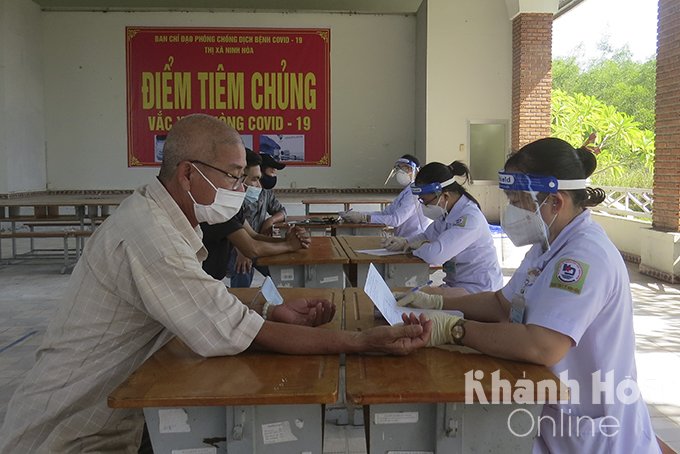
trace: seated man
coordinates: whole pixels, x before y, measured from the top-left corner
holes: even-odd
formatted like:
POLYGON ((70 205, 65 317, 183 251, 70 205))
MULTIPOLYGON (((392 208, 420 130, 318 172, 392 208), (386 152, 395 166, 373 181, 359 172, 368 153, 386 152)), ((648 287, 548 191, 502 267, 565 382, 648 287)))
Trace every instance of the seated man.
MULTIPOLYGON (((208 252, 208 256, 203 263, 203 269, 215 279, 222 280, 229 272, 233 278, 231 285, 235 287, 249 287, 252 280, 252 260, 262 256, 267 256, 290 252, 304 248, 308 248, 311 240, 302 227, 296 227, 289 230, 285 238, 276 238, 256 232, 246 219, 244 206, 238 213, 227 222, 215 224, 201 223, 200 227, 203 232, 203 242, 208 252), (250 276, 238 276, 247 270, 250 276), (239 253, 242 258, 237 267, 239 253), (245 260, 249 261, 246 268, 245 260)), ((252 154, 246 153, 246 168, 244 172, 244 184, 247 180, 252 188, 259 183, 259 165, 261 161, 260 156, 251 151, 252 154), (249 171, 253 176, 248 176, 249 171)), ((247 191, 244 199, 248 198, 247 191)))
MULTIPOLYGON (((286 210, 276 198, 272 190, 262 189, 260 180, 262 176, 261 165, 263 161, 262 157, 267 155, 259 155, 246 147, 246 159, 247 165, 245 170, 246 178, 244 182, 247 188, 243 209, 243 213, 248 224, 252 227, 254 231, 266 236, 271 236, 274 223, 285 221, 286 216, 286 210)), ((231 288, 250 287, 256 269, 265 276, 270 276, 269 267, 254 265, 251 256, 245 255, 235 246, 231 251, 228 264, 228 269, 231 276, 230 284, 231 288)), ((306 242, 309 238, 302 228, 294 227, 298 237, 306 242)))
POLYGON ((199 222, 226 223, 240 208, 244 194, 242 185, 246 151, 237 131, 213 117, 199 114, 182 117, 168 133, 159 177, 139 188, 94 232, 73 272, 61 302, 46 331, 34 365, 10 401, 0 435, 0 454, 33 453, 136 452, 143 429, 143 413, 137 409, 114 409, 107 407, 107 396, 136 369, 175 335, 197 354, 204 356, 235 355, 250 347, 289 354, 325 354, 377 351, 404 355, 428 343, 432 323, 423 319, 425 326, 380 327, 360 332, 337 331, 309 327, 330 321, 336 310, 329 301, 299 299, 289 300, 262 313, 264 304, 246 305, 230 294, 225 286, 205 273, 200 264, 207 254, 201 242, 199 222))

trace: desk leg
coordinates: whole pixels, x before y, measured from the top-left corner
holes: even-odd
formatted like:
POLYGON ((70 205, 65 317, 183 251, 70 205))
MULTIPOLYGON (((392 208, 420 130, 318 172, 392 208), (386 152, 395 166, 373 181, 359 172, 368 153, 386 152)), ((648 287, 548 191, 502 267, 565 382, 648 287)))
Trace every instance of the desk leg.
POLYGON ((232 454, 252 454, 305 453, 321 453, 323 448, 323 417, 322 406, 318 404, 306 405, 276 405, 242 406, 228 407, 226 415, 227 453, 232 454))
POLYGON ((367 442, 369 453, 412 451, 421 453, 452 454, 492 452, 530 453, 536 433, 537 418, 541 410, 541 405, 473 405, 443 403, 439 404, 388 404, 370 405, 369 413, 367 442))
MULTIPOLYGON (((425 263, 392 263, 388 264, 382 263, 374 263, 374 265, 389 287, 412 287, 420 285, 429 279, 429 265, 425 263)), ((369 264, 357 264, 357 286, 362 288, 365 284, 369 264)))
POLYGON ((286 288, 344 288, 344 273, 342 264, 320 264, 318 265, 283 265, 269 266, 272 279, 277 287, 286 288))
POLYGON ((144 414, 154 452, 158 454, 177 452, 182 453, 182 450, 214 448, 211 454, 226 454, 226 414, 225 407, 187 407, 185 408, 144 408, 144 414))

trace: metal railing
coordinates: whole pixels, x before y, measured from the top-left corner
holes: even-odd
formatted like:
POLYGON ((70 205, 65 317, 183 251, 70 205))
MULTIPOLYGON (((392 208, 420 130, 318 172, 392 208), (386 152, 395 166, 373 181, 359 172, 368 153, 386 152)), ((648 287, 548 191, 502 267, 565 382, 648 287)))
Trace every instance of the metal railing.
POLYGON ((604 202, 593 208, 593 210, 627 218, 645 221, 651 221, 652 216, 653 194, 652 189, 600 186, 606 192, 607 196, 604 202))

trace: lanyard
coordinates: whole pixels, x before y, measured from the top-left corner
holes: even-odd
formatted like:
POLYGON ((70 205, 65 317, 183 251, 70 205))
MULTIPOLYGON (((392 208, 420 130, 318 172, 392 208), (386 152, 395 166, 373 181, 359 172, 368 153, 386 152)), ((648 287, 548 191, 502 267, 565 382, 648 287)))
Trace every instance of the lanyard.
POLYGON ((524 323, 524 319, 526 304, 525 294, 528 287, 532 286, 543 270, 546 264, 562 250, 568 242, 566 241, 547 258, 543 261, 541 266, 533 267, 528 270, 527 275, 519 291, 514 294, 511 301, 510 316, 510 323, 524 323))

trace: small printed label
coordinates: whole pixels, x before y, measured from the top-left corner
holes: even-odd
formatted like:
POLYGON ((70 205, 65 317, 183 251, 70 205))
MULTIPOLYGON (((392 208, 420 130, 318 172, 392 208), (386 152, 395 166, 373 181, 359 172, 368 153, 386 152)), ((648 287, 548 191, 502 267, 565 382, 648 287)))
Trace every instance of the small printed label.
POLYGON ((158 411, 159 417, 159 433, 185 433, 191 431, 188 421, 188 415, 184 409, 162 409, 158 411))
POLYGON ((335 275, 337 276, 329 276, 321 279, 320 282, 322 284, 334 282, 338 282, 339 280, 339 276, 335 275))
POLYGON ((285 269, 281 269, 281 281, 293 281, 295 276, 295 273, 293 268, 287 268, 285 269))
POLYGON ((387 454, 434 454, 434 452, 430 451, 387 451, 387 454))
POLYGON ((262 427, 263 443, 266 445, 294 441, 298 439, 292 432, 289 421, 282 421, 284 422, 279 422, 267 424, 263 424, 262 427))
POLYGON ((375 425, 390 424, 417 423, 419 419, 419 412, 388 412, 386 413, 379 413, 375 414, 375 425))
POLYGON ((205 448, 197 448, 187 449, 173 450, 172 449, 171 454, 216 454, 217 452, 217 448, 213 447, 207 447, 205 448))

